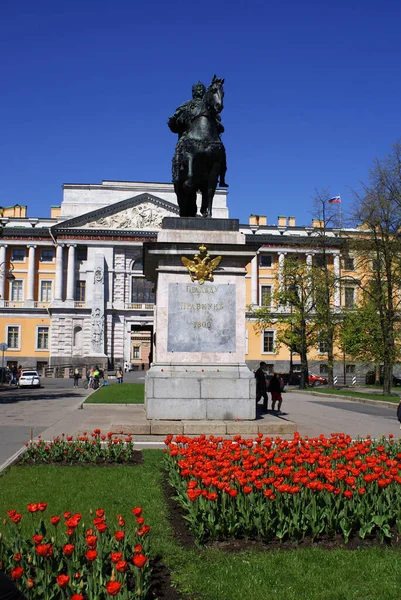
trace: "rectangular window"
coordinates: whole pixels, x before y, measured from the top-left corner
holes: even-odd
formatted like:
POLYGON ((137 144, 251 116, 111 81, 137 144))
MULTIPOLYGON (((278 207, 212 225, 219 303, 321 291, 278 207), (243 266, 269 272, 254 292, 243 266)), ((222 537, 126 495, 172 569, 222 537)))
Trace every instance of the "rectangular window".
POLYGON ((75 300, 79 302, 85 302, 86 294, 86 281, 81 280, 77 280, 79 281, 76 281, 76 291, 75 300))
POLYGON ((272 286, 268 285, 262 285, 261 288, 261 306, 271 306, 272 300, 272 286))
POLYGON ((275 332, 271 330, 265 330, 263 333, 263 353, 274 353, 275 351, 275 332))
POLYGON ((43 262, 53 262, 55 255, 54 248, 44 248, 42 249, 41 250, 40 261, 43 262))
POLYGON ((349 271, 354 271, 355 269, 354 262, 354 258, 350 257, 344 257, 344 270, 349 271))
POLYGON ((40 350, 48 349, 49 335, 49 328, 47 327, 38 327, 37 330, 37 349, 40 350))
POLYGON ((134 346, 133 349, 133 353, 132 355, 133 359, 139 359, 140 357, 140 347, 138 346, 134 346))
POLYGON ((316 267, 325 267, 327 264, 327 258, 325 255, 321 254, 317 254, 313 257, 313 261, 316 267))
POLYGON ((141 277, 132 277, 131 303, 154 303, 155 299, 155 295, 153 291, 154 287, 154 284, 141 277))
POLYGON ((20 344, 20 327, 18 326, 7 326, 7 340, 8 348, 14 350, 19 350, 20 344))
POLYGON ((324 354, 328 352, 328 344, 326 339, 324 333, 320 333, 319 335, 318 344, 318 349, 319 353, 324 353, 324 354))
POLYGON ((14 302, 23 302, 23 281, 21 280, 15 280, 11 282, 11 300, 14 302))
POLYGON ((267 364, 265 369, 267 374, 269 374, 273 375, 274 373, 274 365, 272 364, 267 364))
POLYGON ((347 364, 346 367, 346 374, 355 374, 356 370, 356 365, 354 364, 347 364))
POLYGON ((13 247, 11 250, 11 261, 16 262, 24 262, 26 257, 26 249, 24 248, 13 247))
POLYGON ((323 375, 327 375, 328 373, 328 365, 326 364, 320 364, 320 374, 323 375))
POLYGON ((355 289, 352 287, 345 287, 344 290, 344 301, 345 307, 350 309, 355 307, 355 289))
POLYGON ((81 261, 86 261, 87 259, 87 250, 88 250, 87 246, 82 246, 78 245, 76 249, 76 260, 81 261))
POLYGON ((40 292, 40 301, 43 302, 51 302, 52 300, 52 282, 50 281, 41 281, 40 292))
POLYGON ((259 266, 265 268, 272 268, 273 264, 273 256, 270 254, 261 254, 259 257, 259 266))

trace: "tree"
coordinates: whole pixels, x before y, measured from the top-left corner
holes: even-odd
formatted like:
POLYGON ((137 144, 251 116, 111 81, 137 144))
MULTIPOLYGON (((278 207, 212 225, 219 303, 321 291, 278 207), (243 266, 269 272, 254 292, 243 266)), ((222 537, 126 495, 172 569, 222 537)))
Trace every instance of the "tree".
POLYGON ((354 221, 359 224, 359 239, 349 237, 348 245, 357 257, 359 277, 354 279, 361 292, 363 304, 377 313, 376 339, 374 345, 376 357, 375 362, 383 361, 383 393, 390 393, 392 378, 393 366, 397 359, 397 345, 399 337, 401 266, 401 142, 397 142, 393 147, 391 153, 384 159, 375 161, 361 194, 355 193, 356 204, 353 213, 354 221))
POLYGON ((301 387, 305 388, 308 384, 308 352, 310 348, 316 345, 318 331, 312 316, 314 311, 313 290, 310 268, 297 258, 290 257, 285 260, 282 274, 277 278, 278 288, 273 299, 274 307, 263 307, 252 310, 252 315, 256 320, 255 327, 259 332, 269 326, 276 325, 276 340, 277 348, 282 344, 286 345, 294 354, 299 354, 301 363, 301 387))

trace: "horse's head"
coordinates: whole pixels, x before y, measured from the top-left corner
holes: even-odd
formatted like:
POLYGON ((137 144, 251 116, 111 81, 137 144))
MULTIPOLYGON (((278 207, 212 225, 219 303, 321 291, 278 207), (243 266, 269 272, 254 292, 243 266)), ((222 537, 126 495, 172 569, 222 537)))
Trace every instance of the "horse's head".
POLYGON ((223 103, 224 95, 224 88, 223 90, 224 79, 218 79, 214 74, 212 81, 205 94, 204 100, 208 107, 216 113, 220 113, 224 107, 223 103))

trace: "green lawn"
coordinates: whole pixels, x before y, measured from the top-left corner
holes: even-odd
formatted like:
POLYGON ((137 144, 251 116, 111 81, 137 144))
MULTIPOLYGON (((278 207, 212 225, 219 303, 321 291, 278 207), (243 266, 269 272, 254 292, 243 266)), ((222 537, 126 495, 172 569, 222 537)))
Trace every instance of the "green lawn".
POLYGON ((144 383, 124 383, 122 384, 115 384, 102 387, 87 398, 85 402, 88 403, 100 403, 123 404, 144 404, 144 383))
POLYGON ((393 402, 398 404, 400 400, 400 392, 398 392, 397 396, 391 395, 384 395, 379 392, 375 393, 361 392, 355 392, 349 389, 340 389, 342 390, 323 388, 317 387, 310 391, 321 393, 324 394, 328 394, 342 396, 347 396, 356 398, 367 399, 371 399, 379 401, 393 402))
POLYGON ((399 600, 401 596, 401 551, 384 548, 366 549, 357 551, 316 549, 249 551, 231 554, 214 549, 184 550, 178 543, 167 519, 166 508, 160 486, 163 451, 144 451, 145 461, 142 466, 132 468, 128 467, 89 468, 83 467, 14 467, 0 477, 0 519, 9 508, 24 509, 28 502, 47 501, 49 505, 47 511, 48 516, 67 510, 82 512, 86 521, 89 508, 105 508, 111 519, 116 513, 127 514, 134 505, 143 506, 145 519, 152 527, 152 550, 154 555, 160 553, 172 572, 172 579, 186 598, 193 600, 260 600, 265 597, 271 600, 385 600, 399 600))

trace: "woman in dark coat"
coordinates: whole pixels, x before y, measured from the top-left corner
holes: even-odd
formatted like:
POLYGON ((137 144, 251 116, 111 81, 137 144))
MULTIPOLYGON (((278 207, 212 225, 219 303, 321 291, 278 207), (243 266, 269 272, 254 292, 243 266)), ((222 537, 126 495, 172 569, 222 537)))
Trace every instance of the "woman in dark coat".
POLYGON ((268 390, 271 394, 272 400, 272 411, 274 411, 276 402, 278 402, 278 414, 281 414, 282 397, 281 392, 281 383, 277 373, 275 373, 270 381, 268 390))

